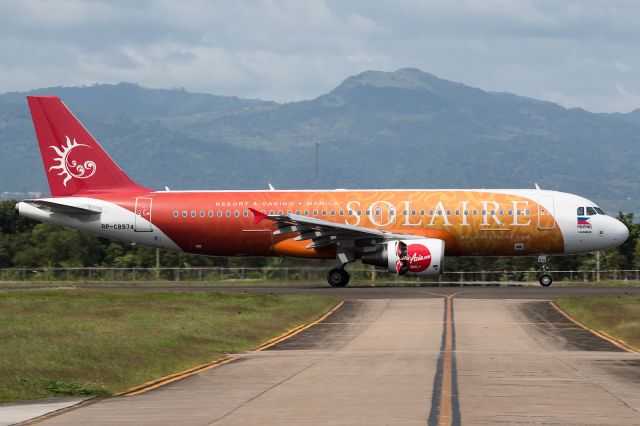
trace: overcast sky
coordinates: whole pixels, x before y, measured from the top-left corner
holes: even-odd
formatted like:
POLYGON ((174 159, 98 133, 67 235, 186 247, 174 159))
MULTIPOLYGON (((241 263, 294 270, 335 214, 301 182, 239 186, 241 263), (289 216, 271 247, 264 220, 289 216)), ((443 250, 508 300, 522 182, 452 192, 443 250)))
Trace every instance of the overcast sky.
POLYGON ((597 112, 628 111, 640 107, 640 1, 632 0, 467 0, 463 1, 391 0, 335 0, 196 1, 160 0, 67 1, 59 0, 0 0, 0 92, 59 86, 128 81, 151 87, 183 87, 187 90, 280 101, 307 99, 326 93, 349 76, 369 69, 390 71, 412 66, 440 77, 488 90, 506 91, 597 112))

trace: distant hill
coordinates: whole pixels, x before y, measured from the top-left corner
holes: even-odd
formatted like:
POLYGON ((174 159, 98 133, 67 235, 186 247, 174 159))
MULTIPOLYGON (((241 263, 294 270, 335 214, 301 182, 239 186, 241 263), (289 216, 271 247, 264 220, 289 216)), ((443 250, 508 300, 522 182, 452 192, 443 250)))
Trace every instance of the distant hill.
MULTIPOLYGON (((232 189, 265 188, 268 181, 278 188, 379 188, 532 187, 535 181, 542 187, 581 194, 610 209, 640 212, 640 180, 636 172, 640 149, 640 109, 627 114, 596 114, 580 109, 567 109, 555 104, 506 93, 488 92, 438 78, 413 68, 390 72, 369 71, 350 77, 329 93, 312 100, 282 104, 174 90, 149 89, 126 83, 83 87, 39 89, 30 93, 59 95, 130 176, 144 185, 157 188, 232 189), (320 143, 320 178, 314 181, 314 143, 320 143)), ((0 174, 0 191, 48 191, 23 92, 0 95, 0 147, 4 152, 0 174)))

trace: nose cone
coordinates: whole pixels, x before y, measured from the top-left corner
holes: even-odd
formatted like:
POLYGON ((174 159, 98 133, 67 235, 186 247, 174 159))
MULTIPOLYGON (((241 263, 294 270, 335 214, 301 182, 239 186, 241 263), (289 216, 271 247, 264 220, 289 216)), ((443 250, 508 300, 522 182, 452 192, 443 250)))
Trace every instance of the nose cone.
POLYGON ((626 225, 620 221, 614 218, 614 223, 612 223, 611 228, 608 235, 612 238, 613 242, 617 245, 624 243, 627 239, 629 235, 629 231, 626 225))

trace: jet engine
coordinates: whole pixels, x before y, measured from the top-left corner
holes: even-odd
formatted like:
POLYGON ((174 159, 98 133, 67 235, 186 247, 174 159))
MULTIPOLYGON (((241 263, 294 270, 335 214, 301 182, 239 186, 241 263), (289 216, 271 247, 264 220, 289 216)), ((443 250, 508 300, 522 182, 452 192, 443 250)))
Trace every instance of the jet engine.
POLYGON ((400 275, 433 275, 442 274, 444 267, 444 256, 445 242, 439 239, 427 238, 426 239, 404 240, 389 241, 379 247, 376 251, 368 252, 362 254, 362 263, 387 268, 390 272, 394 272, 400 275))

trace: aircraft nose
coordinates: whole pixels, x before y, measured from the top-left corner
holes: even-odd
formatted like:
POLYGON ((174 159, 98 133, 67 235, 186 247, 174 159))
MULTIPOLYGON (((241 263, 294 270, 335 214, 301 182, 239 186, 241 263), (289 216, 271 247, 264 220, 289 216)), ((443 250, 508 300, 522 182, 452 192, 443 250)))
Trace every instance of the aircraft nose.
POLYGON ((626 241, 629 235, 629 231, 626 225, 620 221, 615 218, 611 228, 610 235, 617 244, 621 244, 626 241))

